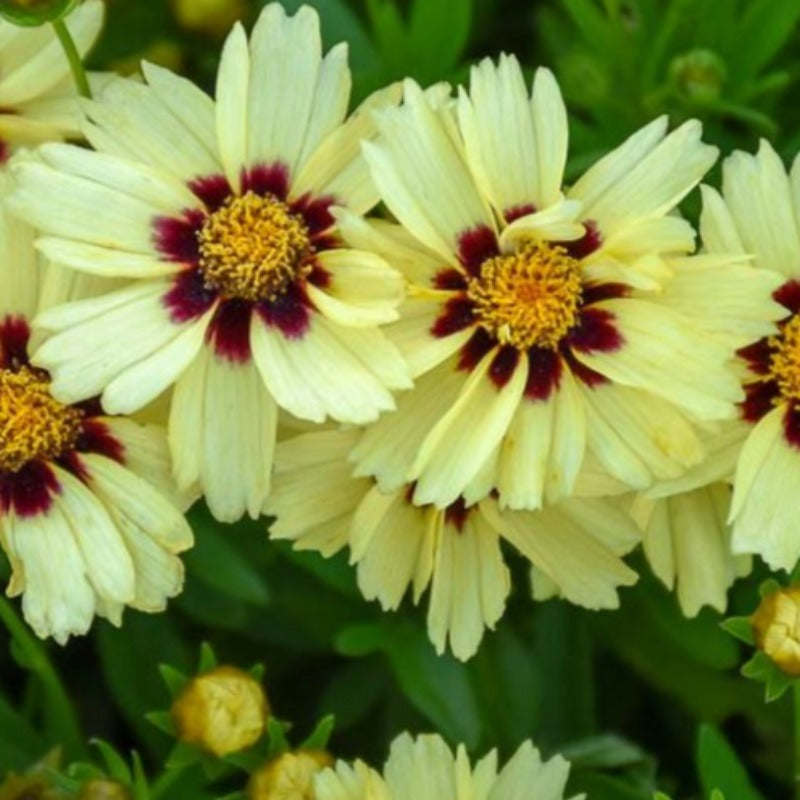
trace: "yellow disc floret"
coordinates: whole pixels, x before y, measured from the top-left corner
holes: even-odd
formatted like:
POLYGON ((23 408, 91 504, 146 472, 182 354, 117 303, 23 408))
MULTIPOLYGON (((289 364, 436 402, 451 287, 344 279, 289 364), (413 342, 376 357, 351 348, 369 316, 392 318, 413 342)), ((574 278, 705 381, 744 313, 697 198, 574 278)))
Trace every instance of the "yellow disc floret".
POLYGON ((17 371, 0 369, 0 470, 16 472, 30 461, 38 458, 55 459, 73 446, 79 433, 83 411, 63 404, 51 397, 48 380, 41 373, 24 366, 17 371))
POLYGON ((219 290, 225 297, 246 299, 251 301, 274 300, 282 294, 293 280, 310 271, 305 259, 312 250, 308 230, 301 217, 292 213, 286 204, 271 195, 261 196, 249 191, 243 195, 230 198, 223 206, 208 216, 198 234, 201 270, 207 284, 219 290))
POLYGON ((769 345, 773 352, 770 363, 770 375, 777 382, 780 392, 779 402, 785 400, 795 400, 800 401, 800 315, 796 315, 784 326, 782 332, 778 335, 770 338, 769 345))
POLYGON ((581 300, 582 285, 579 262, 567 254, 566 248, 542 242, 524 241, 514 253, 501 255, 485 260, 481 266, 479 276, 469 281, 467 294, 475 304, 475 312, 482 326, 500 342, 524 350, 534 346, 553 349, 576 322, 581 300))

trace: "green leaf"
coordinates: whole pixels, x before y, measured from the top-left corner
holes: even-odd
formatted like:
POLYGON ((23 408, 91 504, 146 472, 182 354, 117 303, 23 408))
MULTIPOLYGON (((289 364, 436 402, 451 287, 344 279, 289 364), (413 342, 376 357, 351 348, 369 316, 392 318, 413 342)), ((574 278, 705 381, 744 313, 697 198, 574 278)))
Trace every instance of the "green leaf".
POLYGON ((64 17, 77 5, 78 0, 0 0, 0 16, 15 25, 25 27, 37 27, 64 17))
POLYGON ((108 774, 113 778, 122 784, 127 785, 131 783, 132 777, 131 772, 126 762, 112 746, 106 742, 100 739, 94 739, 90 741, 100 752, 105 763, 108 774))
POLYGON ((623 738, 613 734, 603 734, 568 744, 560 749, 561 754, 572 764, 573 768, 592 769, 612 769, 626 767, 650 760, 648 754, 639 746, 623 738))
POLYGON ((326 749, 335 724, 335 719, 333 715, 328 715, 319 721, 314 729, 304 742, 299 745, 300 749, 322 750, 326 749))
POLYGON ((795 0, 750 0, 746 5, 746 9, 739 22, 739 36, 747 37, 748 47, 737 50, 737 57, 731 66, 742 81, 751 80, 762 68, 768 64, 789 39, 800 16, 800 4, 795 0), (759 32, 757 36, 752 35, 755 31, 759 32))
MULTIPOLYGON (((238 551, 232 529, 222 525, 213 519, 202 504, 198 504, 189 512, 188 519, 195 533, 195 545, 184 557, 189 574, 224 595, 255 606, 263 607, 269 603, 270 595, 262 572, 238 551)), ((266 541, 266 527, 263 536, 266 541)))
POLYGON ((159 672, 167 687, 170 694, 173 699, 177 697, 182 692, 189 680, 186 675, 168 664, 161 664, 158 668, 159 672))
POLYGON ((409 24, 409 35, 414 61, 414 70, 417 78, 426 83, 433 82, 446 76, 457 63, 468 41, 472 16, 472 0, 415 0, 411 12, 409 24))
POLYGON ((753 646, 755 645, 755 638, 753 632, 752 625, 749 617, 732 617, 723 621, 720 625, 725 631, 746 644, 753 646))
POLYGON ((269 742, 268 753, 269 758, 271 759, 290 749, 286 734, 289 729, 289 725, 272 716, 270 716, 267 722, 267 734, 269 742))
POLYGON ((753 787, 747 772, 733 749, 722 734, 710 725, 702 725, 699 730, 697 748, 697 763, 700 779, 705 793, 709 794, 718 789, 740 800, 764 800, 763 796, 753 787))
POLYGON ((197 674, 202 674, 211 671, 216 667, 218 662, 213 649, 208 642, 202 642, 200 649, 200 653, 197 670, 197 674))
POLYGON ((145 718, 161 731, 171 736, 174 736, 176 732, 172 717, 170 713, 166 711, 153 711, 145 714, 145 718))

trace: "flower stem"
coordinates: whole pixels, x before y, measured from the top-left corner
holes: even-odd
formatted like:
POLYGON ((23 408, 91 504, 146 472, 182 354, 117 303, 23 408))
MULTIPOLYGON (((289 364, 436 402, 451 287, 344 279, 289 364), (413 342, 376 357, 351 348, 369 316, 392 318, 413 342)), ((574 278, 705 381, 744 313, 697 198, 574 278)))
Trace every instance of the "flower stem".
POLYGON ((793 716, 794 730, 793 765, 793 778, 794 794, 795 800, 800 800, 800 680, 794 680, 792 688, 794 712, 793 716))
POLYGON ((91 98, 91 92, 87 76, 81 58, 74 41, 63 19, 58 19, 51 23, 67 58, 78 93, 82 96, 87 98, 91 98))
POLYGON ((12 649, 18 662, 38 678, 44 691, 44 713, 50 728, 49 732, 53 739, 64 746, 69 756, 82 757, 86 752, 86 746, 70 699, 43 647, 23 624, 11 606, 4 598, 0 597, 0 622, 5 625, 12 638, 12 649))

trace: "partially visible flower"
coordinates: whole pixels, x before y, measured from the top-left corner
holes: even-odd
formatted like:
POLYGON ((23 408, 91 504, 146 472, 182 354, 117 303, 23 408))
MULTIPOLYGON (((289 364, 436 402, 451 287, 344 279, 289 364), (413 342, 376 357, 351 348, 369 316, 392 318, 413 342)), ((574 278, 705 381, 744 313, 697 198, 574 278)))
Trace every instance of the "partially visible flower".
POLYGON ((334 761, 329 752, 317 750, 299 750, 281 754, 252 773, 247 790, 248 800, 314 800, 313 776, 322 769, 333 765, 334 761))
POLYGON ((334 768, 322 771, 315 777, 315 800, 471 800, 508 800, 512 798, 535 798, 539 800, 563 800, 570 764, 557 754, 545 762, 529 740, 522 744, 499 771, 497 753, 494 749, 472 766, 464 745, 458 745, 455 755, 439 735, 421 735, 414 739, 406 732, 393 740, 388 757, 381 774, 358 760, 353 765, 339 760, 334 768))
POLYGON ((393 88, 377 93, 345 121, 351 82, 345 45, 336 46, 323 58, 317 13, 305 5, 291 18, 277 2, 264 8, 249 39, 238 24, 223 45, 215 101, 183 78, 149 64, 143 66, 146 83, 118 79, 88 109, 87 137, 98 152, 60 144, 41 148, 42 162, 20 164, 16 208, 48 235, 38 244, 54 259, 84 272, 132 279, 129 286, 99 299, 54 309, 38 318, 42 328, 53 332, 33 360, 52 372, 54 394, 63 402, 77 402, 98 393, 108 413, 133 413, 174 383, 168 436, 177 479, 182 489, 199 482, 214 516, 227 521, 260 514, 269 491, 278 408, 317 423, 327 418, 363 424, 395 406, 392 391, 412 384, 404 360, 380 329, 395 318, 405 288, 401 276, 375 254, 344 247, 333 214, 334 205, 365 213, 378 201, 358 144, 374 134, 371 109, 397 100, 393 88))
POLYGON ((722 194, 704 186, 701 231, 706 249, 712 254, 722 252, 747 255, 757 272, 779 277, 773 296, 781 312, 777 330, 738 350, 740 374, 746 396, 738 408, 744 424, 735 469, 734 488, 729 517, 733 527, 732 552, 759 554, 774 569, 792 569, 800 556, 800 536, 798 532, 797 498, 800 493, 800 203, 800 158, 796 158, 788 176, 781 159, 768 142, 762 141, 756 156, 736 151, 723 164, 722 194))
POLYGON ((194 677, 174 701, 171 712, 177 735, 181 741, 194 744, 217 756, 223 756, 247 748, 260 739, 264 732, 269 711, 267 697, 259 682, 247 673, 235 667, 223 665, 194 677))
MULTIPOLYGON (((79 135, 82 116, 68 61, 59 42, 49 25, 28 28, 16 26, 4 20, 0 20, 0 141, 0 160, 5 160, 16 147, 23 145, 28 146, 79 135)), ((98 36, 102 24, 104 4, 101 0, 87 0, 66 17, 66 23, 81 55, 86 54, 98 36)))
POLYGON ((271 528, 271 537, 294 540, 298 548, 313 549, 329 555, 349 543, 352 562, 357 564, 358 586, 367 599, 377 599, 385 610, 397 608, 410 586, 416 603, 429 586, 428 635, 440 654, 448 644, 458 659, 467 659, 475 653, 486 628, 493 628, 502 615, 510 588, 510 576, 500 547, 503 538, 548 575, 568 601, 590 608, 612 608, 618 605, 617 587, 633 584, 637 576, 620 558, 640 541, 639 531, 629 516, 604 500, 573 500, 538 511, 503 510, 489 493, 492 484, 477 480, 467 493, 443 509, 413 503, 414 484, 384 492, 372 478, 354 478, 347 456, 360 436, 359 430, 314 432, 278 443, 273 492, 267 504, 268 513, 277 517, 271 528))
POLYGON ((697 616, 702 607, 708 605, 723 613, 727 606, 727 593, 734 580, 750 572, 752 559, 746 555, 734 555, 731 550, 731 530, 726 521, 732 489, 728 483, 718 481, 695 489, 656 498, 639 495, 635 501, 631 512, 642 529, 644 553, 654 573, 670 589, 675 588, 680 607, 687 617, 697 616))
POLYGON ((793 676, 800 676, 800 586, 789 586, 765 596, 751 618, 751 622, 757 645, 784 673, 793 676))
POLYGON ((171 5, 177 21, 182 28, 195 32, 216 36, 221 36, 238 20, 243 18, 247 10, 246 0, 171 0, 171 5))
POLYGON ((127 788, 116 781, 101 778, 99 779, 93 779, 85 783, 81 788, 78 794, 78 800, 130 800, 131 795, 127 788))
MULTIPOLYGON (((0 469, 0 545, 7 553, 13 572, 6 592, 11 596, 22 595, 22 613, 37 634, 64 643, 71 634, 84 634, 97 614, 119 625, 125 605, 149 612, 163 611, 168 599, 182 589, 184 570, 177 553, 192 545, 192 533, 177 504, 163 429, 104 414, 93 399, 73 405, 61 403, 50 392, 50 375, 29 362, 30 319, 51 302, 90 296, 106 283, 50 265, 41 266, 33 246, 33 229, 12 217, 0 206, 0 469)), ((2 177, 0 194, 8 191, 8 176, 2 177)))
POLYGON ((487 469, 503 507, 533 509, 572 495, 586 452, 610 475, 635 489, 678 476, 705 457, 694 421, 734 417, 743 392, 732 366, 734 349, 772 331, 780 311, 770 297, 776 278, 725 256, 696 256, 693 226, 672 211, 715 161, 717 150, 701 142, 701 124, 692 120, 668 134, 666 117, 653 121, 591 167, 569 188, 562 183, 567 151, 567 114, 556 81, 547 69, 538 70, 529 91, 517 60, 503 56, 496 64, 486 59, 472 69, 469 89, 444 106, 407 80, 403 105, 378 112, 379 137, 363 146, 380 196, 401 225, 367 222, 342 213, 341 229, 352 246, 374 249, 405 274, 410 284, 399 322, 386 327, 418 378, 415 388, 398 398, 398 409, 372 426, 352 455, 359 474, 374 475, 387 492, 414 481, 416 502, 448 507, 487 469))

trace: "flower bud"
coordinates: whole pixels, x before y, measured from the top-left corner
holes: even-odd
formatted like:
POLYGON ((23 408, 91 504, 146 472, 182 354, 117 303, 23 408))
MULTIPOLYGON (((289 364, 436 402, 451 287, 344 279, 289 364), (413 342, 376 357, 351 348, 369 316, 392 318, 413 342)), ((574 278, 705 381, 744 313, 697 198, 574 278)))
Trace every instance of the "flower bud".
POLYGON ((244 671, 231 666, 219 666, 192 679, 173 704, 171 711, 178 737, 182 741, 195 744, 218 757, 247 748, 256 742, 263 734, 269 710, 266 696, 260 684, 244 671))
POLYGON ((35 27, 59 19, 67 14, 76 4, 76 0, 0 0, 0 16, 17 25, 27 27, 35 27))
POLYGON ((215 36, 223 36, 235 22, 243 17, 246 11, 246 6, 243 0, 172 0, 173 11, 180 26, 189 31, 215 36))
POLYGON ((109 779, 92 779, 82 786, 78 796, 78 800, 130 800, 130 794, 126 788, 117 782, 109 779))
POLYGON ((766 596, 762 601, 750 619, 757 645, 784 673, 794 676, 800 676, 800 586, 784 588, 766 596))
POLYGON ((300 750, 295 752, 287 752, 268 762, 252 774, 247 793, 248 800, 313 800, 313 775, 324 768, 333 764, 333 759, 329 753, 319 750, 300 750))
POLYGON ((64 796, 48 786, 43 777, 35 775, 19 775, 11 773, 0 784, 0 800, 56 800, 64 796))
POLYGON ((724 61, 712 51, 704 49, 694 49, 673 59, 670 65, 670 75, 678 91, 688 99, 701 103, 707 103, 717 99, 720 94, 727 75, 727 69, 724 61))

